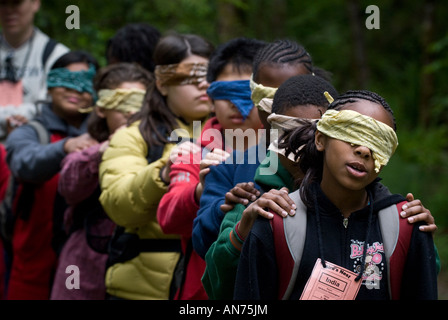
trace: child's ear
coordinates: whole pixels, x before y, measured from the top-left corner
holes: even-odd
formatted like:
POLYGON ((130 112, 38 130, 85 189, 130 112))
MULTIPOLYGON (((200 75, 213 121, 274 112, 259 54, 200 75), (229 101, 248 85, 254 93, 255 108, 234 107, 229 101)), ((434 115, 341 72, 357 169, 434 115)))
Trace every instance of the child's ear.
POLYGON ((168 95, 167 94, 167 90, 166 86, 162 84, 159 80, 156 80, 156 86, 160 93, 164 96, 168 95))
POLYGON ((324 146, 324 141, 326 137, 326 136, 319 131, 317 130, 315 134, 315 141, 316 149, 319 151, 324 151, 325 147, 324 146))
POLYGON ((94 111, 100 119, 101 118, 105 118, 106 116, 104 110, 105 109, 100 107, 96 107, 95 106, 94 111))

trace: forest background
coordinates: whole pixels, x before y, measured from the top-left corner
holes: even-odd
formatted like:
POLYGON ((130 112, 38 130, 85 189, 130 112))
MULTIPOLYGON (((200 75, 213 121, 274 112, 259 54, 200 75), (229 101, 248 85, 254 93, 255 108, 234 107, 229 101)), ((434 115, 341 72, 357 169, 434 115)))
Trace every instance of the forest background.
POLYGON ((105 43, 121 27, 130 22, 145 22, 158 28, 163 34, 172 30, 183 33, 195 33, 203 36, 216 45, 235 37, 245 36, 270 41, 280 38, 288 38, 299 42, 311 53, 314 63, 332 73, 334 86, 342 93, 350 89, 366 89, 377 92, 385 98, 394 110, 398 125, 399 146, 391 161, 381 174, 383 181, 393 192, 404 194, 411 192, 431 211, 439 228, 434 236, 442 263, 442 270, 439 276, 439 299, 448 299, 448 215, 445 210, 448 206, 448 53, 448 2, 435 0, 397 1, 320 0, 316 1, 280 0, 117 0, 108 1, 87 0, 42 0, 42 6, 36 17, 36 25, 52 37, 73 49, 81 49, 91 52, 105 66, 105 43), (72 12, 66 12, 66 8, 74 4, 79 10, 79 29, 68 29, 66 25, 72 12), (373 21, 372 11, 366 12, 368 5, 377 5, 380 20, 373 21), (366 27, 375 21, 379 29, 366 27))

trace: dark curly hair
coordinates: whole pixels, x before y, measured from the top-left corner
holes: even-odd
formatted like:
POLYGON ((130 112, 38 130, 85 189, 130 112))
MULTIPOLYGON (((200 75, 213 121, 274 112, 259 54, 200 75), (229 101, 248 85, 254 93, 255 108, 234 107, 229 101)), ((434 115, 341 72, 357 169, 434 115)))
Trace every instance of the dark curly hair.
POLYGON ((145 23, 130 23, 119 29, 113 37, 108 40, 106 47, 106 53, 107 63, 110 64, 113 62, 135 62, 151 72, 154 72, 155 66, 153 59, 153 52, 161 36, 160 31, 155 27, 145 23))
POLYGON ((275 113, 284 114, 286 109, 287 110, 299 105, 303 106, 308 105, 320 106, 328 109, 329 103, 323 93, 326 91, 330 93, 333 97, 337 97, 338 93, 331 83, 318 76, 314 76, 310 74, 305 75, 300 75, 294 76, 285 81, 277 90, 273 99, 272 112, 275 113))
POLYGON ((216 80, 219 75, 227 65, 231 64, 233 68, 241 73, 245 72, 252 73, 252 66, 256 55, 262 48, 266 46, 266 43, 260 40, 241 37, 231 40, 218 46, 211 57, 207 74, 207 81, 210 83, 216 80))

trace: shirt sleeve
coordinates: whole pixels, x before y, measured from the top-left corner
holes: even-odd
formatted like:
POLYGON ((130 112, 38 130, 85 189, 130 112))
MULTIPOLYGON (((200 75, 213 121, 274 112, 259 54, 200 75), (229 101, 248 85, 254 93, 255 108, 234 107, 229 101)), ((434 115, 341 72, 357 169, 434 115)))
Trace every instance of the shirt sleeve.
POLYGON ((44 145, 40 144, 36 131, 29 125, 25 124, 13 130, 8 137, 6 141, 7 155, 7 161, 11 171, 15 177, 23 181, 34 183, 42 183, 48 180, 60 171, 61 162, 66 155, 63 148, 66 138, 56 142, 44 145))
POLYGON ((155 220, 156 210, 161 198, 168 188, 161 180, 160 171, 166 164, 172 145, 167 143, 160 159, 148 164, 146 157, 148 150, 145 142, 139 133, 137 124, 117 131, 112 138, 108 147, 103 155, 99 170, 99 178, 101 190, 100 201, 108 216, 117 224, 124 227, 133 228, 145 225, 150 221, 155 220))
POLYGON ((69 205, 73 205, 82 201, 91 195, 98 186, 98 169, 101 158, 101 154, 99 153, 99 149, 102 144, 97 144, 80 152, 73 152, 67 155, 62 162, 62 166, 58 183, 58 188, 59 192, 65 199, 69 205))
POLYGON ((194 249, 203 259, 211 245, 217 238, 222 220, 224 216, 224 212, 221 211, 220 206, 225 202, 225 194, 234 187, 233 181, 234 173, 234 165, 223 163, 210 168, 210 171, 205 178, 205 183, 203 192, 200 201, 200 207, 197 213, 197 217, 194 219, 193 226, 192 240, 194 249))
POLYGON ((179 163, 172 164, 170 175, 170 182, 167 193, 164 194, 157 209, 157 218, 164 233, 171 234, 180 234, 191 238, 193 221, 196 216, 199 206, 195 199, 195 193, 196 187, 199 182, 200 160, 200 153, 188 154, 188 159, 179 158, 179 163))
POLYGON ((210 299, 233 299, 234 285, 241 249, 241 241, 235 232, 245 207, 239 203, 235 208, 227 213, 224 217, 218 238, 210 247, 205 256, 206 266, 202 280, 205 289, 210 299))

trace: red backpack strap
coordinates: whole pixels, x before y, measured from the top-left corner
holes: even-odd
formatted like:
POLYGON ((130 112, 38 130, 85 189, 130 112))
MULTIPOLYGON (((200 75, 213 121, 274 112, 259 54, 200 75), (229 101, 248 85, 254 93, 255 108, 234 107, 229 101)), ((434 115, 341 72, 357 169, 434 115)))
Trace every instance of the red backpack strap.
POLYGON ((274 218, 270 220, 274 241, 276 259, 278 267, 278 300, 282 299, 288 287, 292 273, 294 265, 294 261, 291 255, 286 241, 284 229, 284 218, 273 212, 274 218))
POLYGON ((400 213, 402 210, 402 206, 408 202, 406 201, 402 201, 397 204, 394 204, 379 211, 379 220, 383 241, 384 251, 386 259, 387 270, 389 289, 389 294, 391 299, 396 300, 400 298, 401 283, 402 275, 409 247, 413 227, 407 220, 400 217, 400 213))
POLYGON ((278 298, 283 300, 288 299, 294 287, 303 252, 306 236, 307 213, 307 209, 301 200, 299 190, 289 194, 291 199, 295 202, 297 208, 295 216, 289 216, 283 218, 274 213, 274 217, 271 221, 278 269, 278 280, 279 284, 278 293, 278 298))
POLYGON ((395 249, 393 253, 390 258, 389 265, 390 263, 389 273, 390 271, 390 285, 391 299, 396 300, 400 298, 402 276, 410 244, 413 229, 413 225, 408 222, 407 219, 400 218, 400 212, 402 212, 402 206, 408 202, 404 201, 396 205, 398 218, 399 222, 399 234, 395 249))

